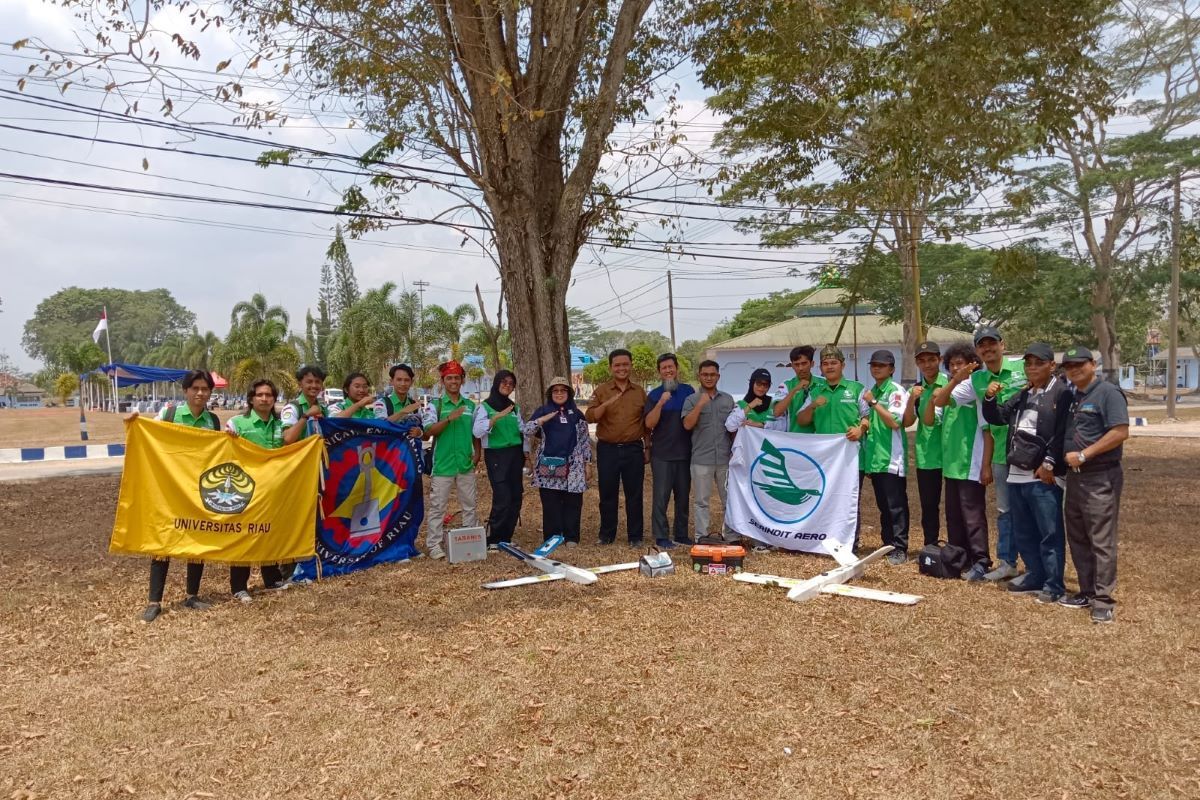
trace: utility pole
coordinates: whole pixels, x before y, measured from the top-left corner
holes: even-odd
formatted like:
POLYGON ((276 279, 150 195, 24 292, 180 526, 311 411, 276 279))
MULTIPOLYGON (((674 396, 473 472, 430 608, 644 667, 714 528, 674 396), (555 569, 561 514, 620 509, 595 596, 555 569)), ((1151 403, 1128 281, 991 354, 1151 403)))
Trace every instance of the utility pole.
POLYGON ((417 288, 419 296, 419 314, 417 322, 418 334, 418 338, 420 338, 423 324, 423 319, 424 291, 431 284, 427 281, 423 280, 417 280, 412 283, 417 288))
POLYGON ((1168 421, 1176 421, 1177 381, 1177 344, 1179 332, 1178 317, 1180 289, 1181 255, 1181 177, 1179 167, 1174 172, 1172 227, 1171 283, 1169 299, 1169 336, 1167 362, 1166 417, 1168 421))
POLYGON ((673 294, 672 273, 668 268, 667 273, 667 280, 669 311, 670 337, 673 351, 676 347, 676 339, 673 294))

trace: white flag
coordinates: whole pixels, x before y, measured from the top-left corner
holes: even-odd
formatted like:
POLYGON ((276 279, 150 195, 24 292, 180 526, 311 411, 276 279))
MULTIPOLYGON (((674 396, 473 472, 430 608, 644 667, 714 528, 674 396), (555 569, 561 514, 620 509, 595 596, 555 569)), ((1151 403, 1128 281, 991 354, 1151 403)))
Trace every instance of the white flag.
POLYGON ((841 556, 853 548, 858 512, 859 474, 859 445, 840 435, 797 434, 743 426, 737 434, 729 467, 725 522, 734 531, 775 547, 841 556))
POLYGON ((101 318, 95 328, 93 334, 93 338, 94 342, 98 343, 101 333, 107 330, 108 326, 106 311, 104 311, 101 318))

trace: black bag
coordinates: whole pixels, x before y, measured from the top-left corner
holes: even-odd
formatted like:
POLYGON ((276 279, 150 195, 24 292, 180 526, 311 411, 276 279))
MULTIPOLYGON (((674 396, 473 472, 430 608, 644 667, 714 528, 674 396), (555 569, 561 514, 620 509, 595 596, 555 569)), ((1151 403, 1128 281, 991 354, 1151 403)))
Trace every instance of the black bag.
POLYGON ((1011 440, 1008 449, 1007 459, 1009 464, 1024 470, 1034 471, 1043 463, 1049 448, 1049 442, 1035 433, 1025 430, 1015 430, 1010 428, 1009 435, 1011 440))
POLYGON ((937 578, 960 579, 962 571, 967 567, 968 554, 963 548, 940 542, 936 544, 925 545, 921 550, 918 557, 918 567, 921 574, 937 578))

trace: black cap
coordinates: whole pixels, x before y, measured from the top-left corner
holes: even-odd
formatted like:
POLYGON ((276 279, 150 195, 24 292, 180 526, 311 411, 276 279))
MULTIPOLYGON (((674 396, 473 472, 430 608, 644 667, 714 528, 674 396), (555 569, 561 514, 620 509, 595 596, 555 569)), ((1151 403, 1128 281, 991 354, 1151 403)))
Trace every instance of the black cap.
POLYGON ((931 354, 941 357, 940 346, 935 342, 928 341, 918 344, 914 355, 931 354))
POLYGON ((753 371, 750 376, 750 384, 761 381, 772 383, 771 373, 766 368, 758 368, 753 371))
POLYGON ((869 360, 868 364, 879 364, 895 366, 895 359, 893 353, 888 350, 877 350, 872 353, 869 360))
POLYGON ((1054 360, 1054 352, 1049 344, 1038 342, 1032 342, 1025 348, 1024 356, 1033 356, 1043 361, 1052 363, 1054 360))
POLYGON ((1077 363, 1081 363, 1087 361, 1094 361, 1094 357, 1089 348, 1079 345, 1072 347, 1065 351, 1062 364, 1077 363))
POLYGON ((997 327, 991 326, 982 326, 975 332, 973 341, 977 346, 982 339, 989 338, 995 339, 998 342, 1003 341, 1003 337, 997 327))

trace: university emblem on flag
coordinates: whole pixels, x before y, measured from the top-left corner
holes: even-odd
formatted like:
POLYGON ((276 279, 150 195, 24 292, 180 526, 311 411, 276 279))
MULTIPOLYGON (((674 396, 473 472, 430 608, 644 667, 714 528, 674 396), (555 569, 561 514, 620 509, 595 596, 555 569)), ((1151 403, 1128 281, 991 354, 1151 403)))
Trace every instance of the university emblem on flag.
POLYGON ((246 509, 252 499, 255 486, 255 480, 235 463, 226 462, 209 469, 202 473, 199 480, 199 491, 202 504, 209 511, 222 514, 237 514, 246 509))
POLYGON ((803 521, 816 512, 821 503, 825 490, 826 477, 818 462, 805 453, 794 449, 777 447, 768 439, 764 438, 758 455, 751 465, 750 474, 753 498, 763 514, 776 523, 793 524, 803 521))

